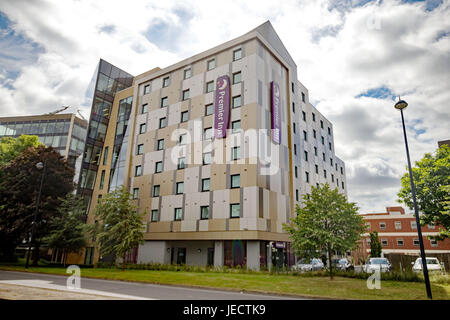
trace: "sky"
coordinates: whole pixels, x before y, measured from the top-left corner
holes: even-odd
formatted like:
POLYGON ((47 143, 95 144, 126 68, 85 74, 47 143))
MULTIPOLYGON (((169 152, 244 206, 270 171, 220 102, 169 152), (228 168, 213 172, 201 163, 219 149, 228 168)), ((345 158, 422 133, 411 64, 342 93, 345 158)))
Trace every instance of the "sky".
POLYGON ((336 155, 346 162, 348 199, 358 204, 361 213, 385 211, 385 207, 398 205, 397 196, 400 186, 400 178, 406 171, 407 163, 400 114, 393 106, 398 95, 410 104, 404 111, 412 163, 437 149, 437 141, 450 139, 450 0, 410 1, 327 0, 307 1, 297 0, 269 1, 265 0, 229 1, 200 0, 194 1, 83 1, 1 0, 0 5, 0 116, 40 114, 58 109, 63 105, 73 106, 68 111, 76 112, 78 107, 87 118, 89 114, 87 90, 100 57, 135 76, 158 66, 163 68, 246 33, 269 20, 298 66, 298 78, 309 90, 311 102, 333 123, 336 155))

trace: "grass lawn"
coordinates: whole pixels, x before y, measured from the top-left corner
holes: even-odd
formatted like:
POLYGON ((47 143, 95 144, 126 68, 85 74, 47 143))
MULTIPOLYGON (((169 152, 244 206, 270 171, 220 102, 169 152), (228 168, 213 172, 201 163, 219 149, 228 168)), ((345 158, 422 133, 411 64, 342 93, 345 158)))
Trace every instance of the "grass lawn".
MULTIPOLYGON (((425 287, 424 283, 392 281, 381 280, 381 289, 369 290, 366 285, 366 280, 338 277, 331 280, 326 277, 310 277, 286 275, 252 274, 209 272, 202 273, 188 272, 137 270, 103 269, 99 268, 93 269, 81 269, 81 276, 95 278, 153 283, 158 284, 179 285, 208 288, 216 288, 231 290, 306 296, 343 299, 405 299, 409 300, 426 299, 425 287)), ((432 283, 433 299, 450 299, 450 284, 432 283)), ((29 267, 28 272, 35 272, 67 275, 65 268, 43 267, 29 267)), ((23 266, 14 265, 0 266, 0 270, 26 271, 23 266)))

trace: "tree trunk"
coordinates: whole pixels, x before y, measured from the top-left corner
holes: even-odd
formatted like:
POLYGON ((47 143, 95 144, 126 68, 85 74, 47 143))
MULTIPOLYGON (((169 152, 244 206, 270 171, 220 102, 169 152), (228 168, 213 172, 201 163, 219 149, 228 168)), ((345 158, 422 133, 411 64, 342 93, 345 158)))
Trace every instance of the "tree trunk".
POLYGON ((63 251, 63 258, 64 256, 63 260, 64 258, 63 262, 64 260, 63 264, 64 268, 66 268, 66 264, 67 254, 66 250, 63 251))
POLYGON ((34 248, 32 255, 33 263, 32 261, 32 266, 38 266, 39 256, 39 251, 40 251, 39 249, 40 247, 38 243, 35 243, 34 248))
POLYGON ((125 264, 126 254, 125 252, 123 256, 122 267, 122 271, 124 271, 125 264))
POLYGON ((329 246, 328 247, 328 257, 329 265, 330 279, 333 280, 332 264, 332 259, 331 250, 329 246))

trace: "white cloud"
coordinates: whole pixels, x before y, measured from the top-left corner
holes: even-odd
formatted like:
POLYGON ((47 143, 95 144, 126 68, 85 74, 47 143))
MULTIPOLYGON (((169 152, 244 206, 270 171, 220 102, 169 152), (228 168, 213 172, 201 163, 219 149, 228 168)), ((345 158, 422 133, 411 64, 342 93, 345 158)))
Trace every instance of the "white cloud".
MULTIPOLYGON (((450 2, 404 3, 397 1, 269 1, 197 1, 193 2, 171 1, 134 1, 132 5, 108 1, 23 1, 3 0, 0 9, 13 23, 14 30, 41 47, 42 51, 30 58, 29 50, 24 50, 25 59, 12 67, 21 72, 16 79, 4 80, 7 60, 0 60, 0 114, 27 114, 42 113, 57 109, 61 105, 81 106, 85 100, 84 94, 100 57, 135 75, 156 67, 164 67, 245 33, 269 19, 297 64, 300 80, 309 88, 311 98, 319 103, 315 106, 333 122, 337 155, 346 162, 349 194, 350 200, 358 202, 363 212, 384 210, 385 206, 393 205, 400 185, 399 178, 405 171, 406 159, 399 112, 394 109, 392 100, 357 96, 371 89, 384 87, 408 101, 409 107, 405 110, 412 161, 420 159, 424 152, 432 152, 437 146, 437 140, 449 139, 448 124, 450 120, 450 2)), ((6 46, 0 39, 0 48, 6 46)), ((13 54, 21 55, 16 49, 13 54)))

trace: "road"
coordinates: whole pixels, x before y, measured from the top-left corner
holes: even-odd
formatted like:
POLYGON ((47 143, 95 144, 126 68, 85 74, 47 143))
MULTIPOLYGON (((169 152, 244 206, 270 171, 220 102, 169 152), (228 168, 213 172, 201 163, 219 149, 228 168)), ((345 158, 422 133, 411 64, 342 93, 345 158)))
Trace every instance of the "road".
POLYGON ((146 299, 171 300, 287 300, 306 299, 301 297, 292 297, 284 296, 246 293, 218 290, 202 289, 182 287, 142 283, 122 281, 107 280, 87 278, 81 278, 80 283, 81 289, 75 290, 69 290, 66 285, 68 279, 66 276, 24 272, 6 271, 0 270, 0 285, 40 288, 48 290, 57 290, 62 292, 71 293, 76 292, 94 296, 98 298, 102 296, 109 299, 131 299, 135 300, 146 299))

